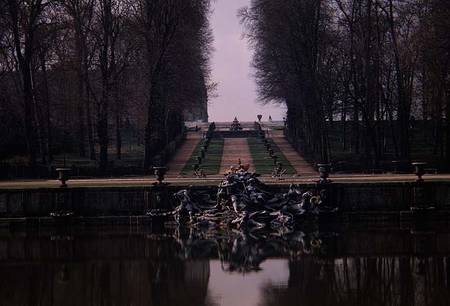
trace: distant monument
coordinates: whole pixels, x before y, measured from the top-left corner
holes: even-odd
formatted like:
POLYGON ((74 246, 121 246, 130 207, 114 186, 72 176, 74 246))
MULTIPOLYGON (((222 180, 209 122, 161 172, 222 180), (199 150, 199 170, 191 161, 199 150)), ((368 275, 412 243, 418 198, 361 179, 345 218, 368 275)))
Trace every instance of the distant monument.
POLYGON ((240 123, 237 118, 238 117, 235 117, 230 127, 230 131, 231 131, 235 132, 240 131, 243 129, 240 123))
POLYGON ((245 124, 249 124, 248 122, 243 124, 235 117, 231 124, 228 127, 222 128, 214 132, 214 137, 225 138, 241 138, 258 137, 259 134, 257 130, 248 128, 245 124))

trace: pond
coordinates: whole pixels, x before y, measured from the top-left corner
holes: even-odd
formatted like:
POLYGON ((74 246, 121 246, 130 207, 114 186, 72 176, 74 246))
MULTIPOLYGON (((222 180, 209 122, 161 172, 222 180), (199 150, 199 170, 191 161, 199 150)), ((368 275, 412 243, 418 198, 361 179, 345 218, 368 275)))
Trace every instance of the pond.
POLYGON ((138 226, 110 227, 43 228, 0 231, 0 305, 162 305, 231 305, 235 306, 296 305, 450 305, 450 232, 446 226, 421 227, 392 224, 375 225, 363 224, 358 226, 340 225, 313 225, 290 232, 239 231, 223 230, 208 231, 181 229, 174 227, 155 228, 138 226))

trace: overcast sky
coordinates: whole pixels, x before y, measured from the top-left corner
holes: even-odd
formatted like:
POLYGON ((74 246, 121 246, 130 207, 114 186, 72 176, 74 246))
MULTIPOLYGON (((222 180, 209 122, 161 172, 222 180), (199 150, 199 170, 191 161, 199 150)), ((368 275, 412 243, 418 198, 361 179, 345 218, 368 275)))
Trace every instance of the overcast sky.
POLYGON ((212 60, 212 77, 214 81, 219 83, 218 90, 218 97, 211 99, 209 107, 209 121, 232 121, 235 115, 242 121, 252 121, 256 120, 256 115, 261 113, 264 117, 263 120, 267 119, 270 114, 274 120, 281 119, 284 117, 285 110, 277 105, 262 106, 257 100, 256 87, 250 66, 252 53, 247 44, 246 40, 242 39, 242 35, 243 29, 239 22, 237 15, 238 9, 249 4, 249 0, 216 0, 213 2, 214 10, 211 20, 211 24, 215 40, 214 45, 215 50, 212 60))

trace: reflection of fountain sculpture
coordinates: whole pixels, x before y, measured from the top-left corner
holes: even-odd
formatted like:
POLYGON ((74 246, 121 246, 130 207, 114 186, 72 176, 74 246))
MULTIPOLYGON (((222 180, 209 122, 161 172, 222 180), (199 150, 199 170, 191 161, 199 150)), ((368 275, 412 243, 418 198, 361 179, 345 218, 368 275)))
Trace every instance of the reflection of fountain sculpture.
POLYGON ((230 131, 241 131, 243 129, 240 123, 237 118, 236 116, 233 121, 231 126, 230 127, 230 131))
POLYGON ((284 256, 293 259, 306 254, 319 254, 322 242, 317 231, 306 233, 299 231, 288 233, 277 232, 272 234, 265 232, 250 232, 246 230, 238 231, 219 231, 205 230, 190 228, 187 232, 180 229, 175 233, 175 239, 179 244, 184 255, 184 260, 189 260, 214 256, 218 256, 221 262, 221 266, 224 271, 231 272, 245 273, 261 271, 260 264, 269 258, 284 256))
POLYGON ((173 216, 177 222, 194 227, 217 228, 243 228, 251 230, 260 229, 268 229, 277 230, 281 228, 287 231, 292 230, 296 224, 309 217, 316 217, 323 212, 336 212, 337 208, 322 205, 322 194, 315 191, 303 191, 297 186, 291 185, 287 193, 273 193, 261 182, 257 178, 255 173, 235 169, 235 171, 230 172, 220 184, 215 199, 208 192, 192 192, 188 190, 179 191, 174 195, 180 205, 171 211, 152 211, 148 214, 154 217, 162 217, 173 216))

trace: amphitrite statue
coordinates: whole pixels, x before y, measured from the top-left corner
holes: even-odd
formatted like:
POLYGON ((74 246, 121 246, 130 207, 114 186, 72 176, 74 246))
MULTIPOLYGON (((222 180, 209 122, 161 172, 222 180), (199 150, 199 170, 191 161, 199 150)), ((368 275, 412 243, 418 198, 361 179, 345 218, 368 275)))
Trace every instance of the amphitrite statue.
POLYGON ((235 117, 230 128, 230 131, 238 131, 242 130, 242 127, 240 123, 237 118, 238 117, 235 117))

